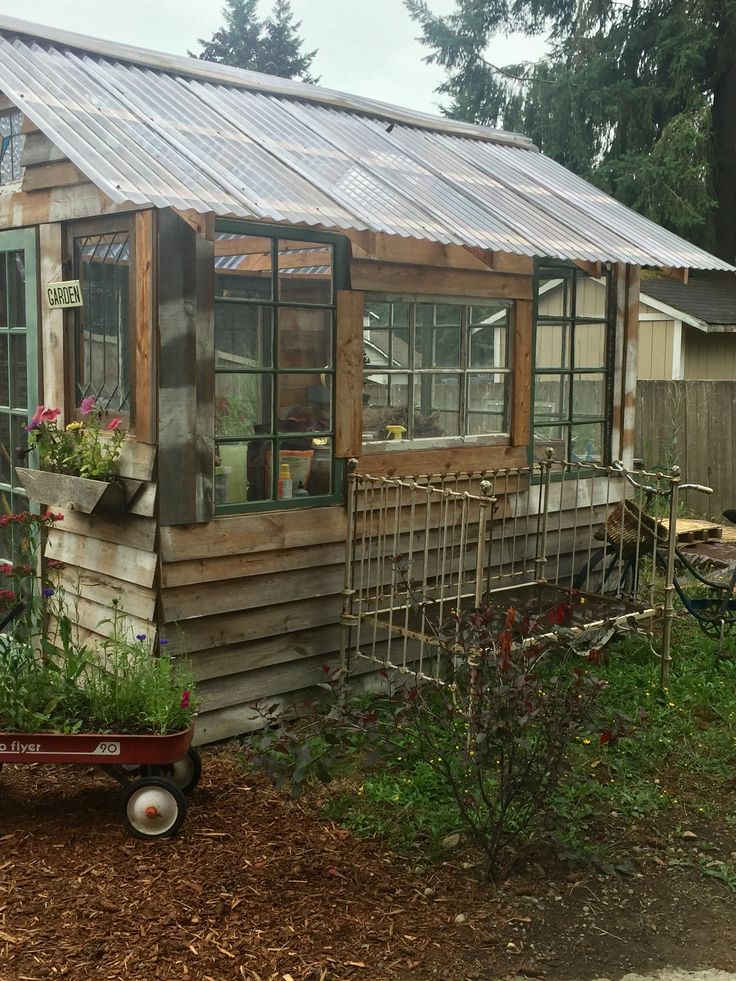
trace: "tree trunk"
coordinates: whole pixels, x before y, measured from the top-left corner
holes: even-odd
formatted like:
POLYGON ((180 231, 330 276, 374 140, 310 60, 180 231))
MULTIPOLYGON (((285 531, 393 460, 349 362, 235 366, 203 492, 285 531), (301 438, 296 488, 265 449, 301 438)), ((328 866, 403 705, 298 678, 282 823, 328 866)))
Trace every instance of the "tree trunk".
POLYGON ((728 3, 722 4, 717 28, 716 65, 713 90, 712 133, 712 166, 714 195, 718 203, 714 223, 715 253, 730 263, 736 263, 736 21, 728 15, 728 3))

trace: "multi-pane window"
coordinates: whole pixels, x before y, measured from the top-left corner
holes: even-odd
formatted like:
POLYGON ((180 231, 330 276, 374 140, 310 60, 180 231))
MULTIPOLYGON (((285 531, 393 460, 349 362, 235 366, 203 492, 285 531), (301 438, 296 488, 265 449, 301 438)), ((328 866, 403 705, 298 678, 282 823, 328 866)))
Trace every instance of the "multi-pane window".
POLYGON ((131 277, 131 237, 128 227, 73 236, 73 248, 75 276, 81 283, 83 306, 74 310, 75 330, 75 398, 77 406, 85 396, 94 396, 99 407, 111 412, 130 414, 132 407, 134 348, 132 344, 131 277))
POLYGON ((545 266, 538 270, 534 405, 534 427, 535 449, 538 454, 550 445, 560 457, 569 460, 599 462, 608 458, 610 435, 613 342, 611 332, 610 272, 604 271, 601 279, 593 279, 574 267, 545 266))
POLYGON ((367 297, 364 318, 364 343, 363 442, 388 440, 475 436, 508 433, 511 377, 510 364, 511 303, 493 300, 432 302, 420 297, 367 297))
POLYGON ((219 513, 241 510, 249 504, 288 506, 327 497, 334 493, 333 437, 334 433, 335 284, 339 250, 330 236, 297 237, 296 232, 282 238, 222 230, 215 234, 215 438, 215 497, 219 513))
POLYGON ((0 114, 0 186, 20 179, 22 174, 21 161, 24 137, 21 133, 22 117, 18 110, 13 110, 0 114))

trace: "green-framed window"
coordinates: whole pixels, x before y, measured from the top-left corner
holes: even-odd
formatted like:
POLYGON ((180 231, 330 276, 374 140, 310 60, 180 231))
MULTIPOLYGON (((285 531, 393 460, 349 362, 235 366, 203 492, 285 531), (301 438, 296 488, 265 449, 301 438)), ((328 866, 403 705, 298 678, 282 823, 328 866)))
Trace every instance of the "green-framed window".
POLYGON ((404 440, 506 436, 510 430, 511 380, 511 335, 512 303, 501 300, 443 299, 415 296, 370 295, 365 301, 364 340, 363 441, 367 443, 400 438, 404 440))
POLYGON ((215 234, 215 513, 223 514, 326 503, 337 498, 337 476, 334 456, 336 293, 346 284, 346 242, 341 237, 301 230, 265 227, 233 222, 219 222, 215 234))
POLYGON ((613 364, 614 354, 612 282, 610 269, 603 269, 600 278, 593 278, 575 267, 567 265, 541 264, 537 267, 536 290, 534 395, 534 451, 537 456, 550 446, 555 449, 557 458, 574 461, 607 462, 610 457, 613 393, 613 364))

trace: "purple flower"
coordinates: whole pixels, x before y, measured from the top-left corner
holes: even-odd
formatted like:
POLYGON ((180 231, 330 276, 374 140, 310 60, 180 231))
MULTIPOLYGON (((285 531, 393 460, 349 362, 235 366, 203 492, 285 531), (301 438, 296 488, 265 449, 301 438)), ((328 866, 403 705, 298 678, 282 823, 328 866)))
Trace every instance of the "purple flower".
POLYGON ((34 419, 31 422, 24 426, 24 429, 29 432, 35 430, 40 426, 40 420, 34 419))
POLYGON ((164 646, 168 644, 168 640, 167 639, 163 639, 159 641, 159 642, 161 646, 164 646))
POLYGON ((80 405, 80 413, 85 416, 89 414, 94 408, 96 403, 96 398, 93 396, 86 396, 82 401, 80 405))
POLYGON ((139 634, 137 635, 136 636, 136 640, 140 642, 142 642, 146 640, 146 634, 139 634))
POLYGON ((53 596, 55 592, 54 588, 48 586, 43 588, 42 595, 46 598, 53 596))

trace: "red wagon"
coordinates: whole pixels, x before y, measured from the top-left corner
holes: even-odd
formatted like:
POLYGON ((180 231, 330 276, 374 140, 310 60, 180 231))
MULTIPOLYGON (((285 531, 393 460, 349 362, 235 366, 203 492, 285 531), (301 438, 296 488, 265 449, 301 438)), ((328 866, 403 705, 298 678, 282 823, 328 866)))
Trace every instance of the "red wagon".
POLYGON ((124 826, 131 836, 148 839, 166 838, 177 834, 185 819, 187 810, 187 795, 194 789, 201 775, 201 762, 197 750, 192 747, 193 729, 191 725, 187 730, 168 735, 104 734, 73 734, 0 732, 0 764, 54 763, 96 765, 122 784, 120 804, 124 826))

